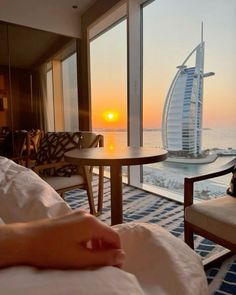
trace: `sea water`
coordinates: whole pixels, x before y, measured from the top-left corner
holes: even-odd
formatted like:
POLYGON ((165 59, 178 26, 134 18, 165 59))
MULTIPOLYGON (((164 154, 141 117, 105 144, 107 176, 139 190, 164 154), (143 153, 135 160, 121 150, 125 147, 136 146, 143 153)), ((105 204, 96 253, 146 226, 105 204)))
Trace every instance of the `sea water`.
MULTIPOLYGON (((215 171, 228 162, 235 158, 235 156, 222 156, 217 158, 215 162, 203 164, 176 163, 165 161, 148 165, 144 165, 143 174, 143 182, 167 190, 169 190, 178 194, 183 195, 184 181, 184 177, 204 174, 215 171)), ((230 149, 228 148, 236 149, 236 129, 225 129, 204 129, 202 133, 202 150, 225 149, 230 149)), ((225 176, 216 178, 212 180, 197 183, 195 187, 195 194, 198 198, 207 199, 211 196, 218 196, 224 194, 230 180, 231 175, 227 175, 225 176)), ((143 135, 143 145, 147 147, 155 147, 162 148, 161 130, 157 129, 145 129, 143 135)), ((105 145, 111 142, 116 145, 127 145, 127 131, 109 131, 103 130, 101 132, 104 136, 105 145)))

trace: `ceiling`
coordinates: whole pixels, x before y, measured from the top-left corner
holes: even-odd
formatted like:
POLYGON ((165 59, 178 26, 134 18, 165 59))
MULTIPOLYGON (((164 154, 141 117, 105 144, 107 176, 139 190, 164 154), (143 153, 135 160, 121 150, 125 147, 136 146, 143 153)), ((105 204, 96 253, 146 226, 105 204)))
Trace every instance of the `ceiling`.
POLYGON ((64 46, 62 45, 67 43, 72 40, 72 38, 63 36, 56 34, 42 31, 5 23, 0 23, 0 40, 1 44, 0 49, 0 65, 8 66, 9 62, 11 67, 19 68, 30 69, 36 66, 43 60, 47 60, 48 54, 53 55, 55 51, 64 46))
POLYGON ((80 37, 80 16, 91 6, 97 1, 95 0, 26 0, 0 0, 0 21, 16 24, 29 27, 52 32, 73 37, 80 37))
MULTIPOLYGON (((48 13, 53 7, 53 16, 57 15, 63 12, 64 18, 60 18, 60 23, 64 23, 68 21, 68 19, 75 18, 78 20, 83 13, 96 1, 94 0, 42 0, 38 1, 34 0, 0 0, 0 4, 1 8, 0 13, 0 65, 8 65, 9 60, 8 49, 10 53, 10 63, 12 67, 23 68, 30 69, 46 58, 49 53, 51 54, 74 38, 64 36, 63 34, 57 34, 40 29, 40 30, 21 25, 12 24, 11 9, 15 5, 20 2, 21 4, 21 8, 27 5, 31 7, 33 3, 34 8, 31 12, 31 18, 35 18, 39 15, 48 13), (10 19, 10 22, 1 22, 4 18, 2 13, 5 7, 5 12, 9 10, 9 14, 4 14, 5 19, 10 19), (78 8, 72 8, 73 5, 78 6, 78 8)), ((17 14, 15 9, 15 19, 19 21, 17 14)))

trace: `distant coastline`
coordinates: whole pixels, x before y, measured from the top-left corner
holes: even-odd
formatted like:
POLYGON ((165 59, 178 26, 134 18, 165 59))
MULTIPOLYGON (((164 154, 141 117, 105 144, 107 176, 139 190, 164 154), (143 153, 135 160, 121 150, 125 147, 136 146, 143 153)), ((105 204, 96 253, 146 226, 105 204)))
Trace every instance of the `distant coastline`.
POLYGON ((218 154, 216 153, 211 153, 213 154, 208 154, 208 155, 202 158, 193 158, 175 157, 168 157, 166 160, 167 162, 176 163, 195 164, 206 164, 214 162, 218 157, 218 154))
POLYGON ((179 157, 169 156, 166 160, 167 162, 176 163, 195 164, 207 164, 215 162, 218 157, 225 156, 236 156, 236 149, 231 148, 217 149, 219 148, 214 148, 206 151, 205 150, 206 154, 204 156, 204 150, 203 152, 203 156, 198 158, 194 158, 188 157, 190 158, 184 157, 179 157))
MULTIPOLYGON (((192 164, 197 163, 201 164, 205 164, 214 163, 218 157, 227 156, 236 156, 236 128, 219 128, 206 127, 203 128, 202 145, 202 155, 196 158, 187 158, 187 161, 183 154, 182 156, 183 160, 178 160, 181 159, 181 155, 177 156, 173 154, 169 160, 169 162, 192 164), (179 158, 175 162, 175 158, 179 158), (217 154, 217 157, 214 155, 217 154), (213 156, 210 154, 214 154, 213 156)), ((97 128, 93 130, 100 133, 104 135, 104 140, 105 144, 110 141, 114 141, 114 144, 118 144, 127 145, 127 129, 123 128, 97 128)), ((148 147, 152 147, 163 148, 162 139, 161 133, 162 133, 161 128, 144 128, 143 133, 143 145, 148 147)))
MULTIPOLYGON (((94 128, 94 131, 105 132, 127 132, 127 129, 125 128, 94 128)), ((147 132, 151 131, 149 132, 154 131, 160 131, 163 129, 161 128, 143 128, 143 131, 147 132)), ((201 129, 203 130, 212 130, 212 128, 211 128, 206 127, 206 128, 201 129)))

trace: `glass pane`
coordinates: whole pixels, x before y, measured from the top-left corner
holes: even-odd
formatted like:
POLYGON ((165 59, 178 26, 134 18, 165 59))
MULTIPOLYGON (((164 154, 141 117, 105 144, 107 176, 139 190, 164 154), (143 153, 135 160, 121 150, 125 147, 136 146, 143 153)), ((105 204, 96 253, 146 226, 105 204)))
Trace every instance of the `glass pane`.
POLYGON ((127 62, 126 57, 127 53, 126 36, 126 19, 98 37, 90 43, 91 75, 91 87, 92 109, 92 124, 93 130, 97 130, 104 135, 105 146, 112 148, 116 146, 116 144, 127 144, 127 72, 127 62))
POLYGON ((79 130, 78 121, 78 102, 77 79, 77 70, 76 53, 75 53, 66 59, 62 62, 62 76, 63 90, 64 112, 64 121, 65 131, 77 131, 79 130))
MULTIPOLYGON (((161 0, 152 2, 143 8, 143 86, 144 128, 143 137, 145 146, 165 147, 169 152, 168 161, 144 167, 144 182, 162 188, 164 194, 168 195, 170 190, 183 199, 183 182, 185 176, 201 174, 211 171, 231 160, 236 155, 236 119, 235 115, 236 103, 235 95, 236 91, 235 77, 236 73, 236 37, 236 2, 232 0, 227 1, 227 6, 224 0, 211 1, 207 0, 161 0)), ((230 176, 205 183, 197 184, 198 197, 207 198, 211 195, 220 195, 225 192, 230 176)))
POLYGON ((53 131, 55 130, 54 113, 54 105, 53 92, 52 75, 52 70, 49 70, 47 73, 47 108, 46 106, 47 114, 47 127, 48 131, 53 131))

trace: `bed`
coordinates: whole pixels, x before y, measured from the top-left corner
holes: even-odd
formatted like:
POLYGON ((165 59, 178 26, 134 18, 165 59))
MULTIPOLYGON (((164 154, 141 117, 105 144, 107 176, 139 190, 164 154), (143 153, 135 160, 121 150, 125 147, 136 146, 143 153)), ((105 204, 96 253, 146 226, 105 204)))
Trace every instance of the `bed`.
MULTIPOLYGON (((122 245, 126 253, 126 259, 123 268, 107 267, 93 268, 82 270, 40 270, 36 268, 25 266, 11 267, 0 270, 0 278, 1 294, 8 295, 12 294, 37 295, 88 295, 92 294, 101 295, 111 294, 118 295, 131 294, 138 295, 174 295, 178 294, 185 295, 201 295, 208 294, 207 282, 200 258, 184 242, 170 234, 164 229, 154 224, 134 223, 127 223, 113 226, 119 232, 122 245)), ((31 170, 21 166, 4 157, 0 157, 0 217, 2 223, 25 222, 42 218, 49 218, 69 213, 72 210, 50 186, 31 170)))

